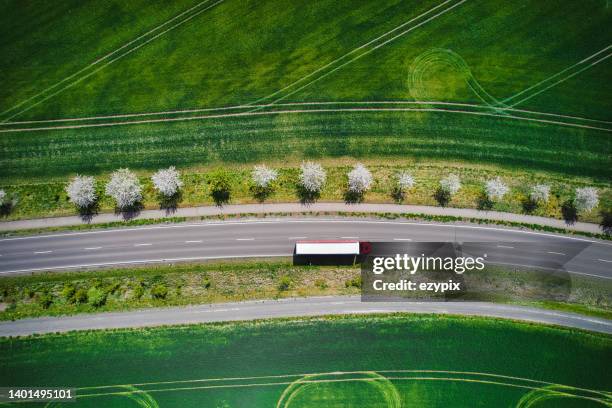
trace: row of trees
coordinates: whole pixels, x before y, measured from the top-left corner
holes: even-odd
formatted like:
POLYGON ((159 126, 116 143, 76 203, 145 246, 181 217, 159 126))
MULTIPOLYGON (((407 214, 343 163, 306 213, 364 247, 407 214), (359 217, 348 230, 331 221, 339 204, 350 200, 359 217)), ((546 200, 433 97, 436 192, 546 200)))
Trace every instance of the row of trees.
MULTIPOLYGON (((136 175, 127 169, 119 169, 113 173, 105 188, 105 194, 113 198, 119 210, 130 209, 142 200, 142 187, 136 175)), ((71 202, 81 209, 91 208, 98 200, 94 177, 77 175, 66 185, 66 192, 71 202)), ((298 185, 303 195, 308 199, 314 200, 318 197, 327 180, 327 173, 319 163, 305 162, 301 165, 298 185)), ((162 198, 169 199, 178 195, 183 185, 180 175, 174 166, 158 171, 150 177, 155 189, 162 198)), ((347 197, 352 200, 359 200, 372 187, 374 180, 371 172, 362 164, 358 163, 348 172, 347 197)), ((262 199, 272 192, 279 172, 262 164, 254 166, 251 175, 252 188, 256 196, 262 199)), ((499 176, 486 181, 483 186, 481 208, 489 208, 497 201, 501 201, 510 190, 508 186, 499 176)), ((231 179, 226 171, 218 170, 209 174, 209 182, 212 196, 220 203, 228 200, 231 189, 231 179)), ((461 180, 456 174, 450 174, 440 180, 433 197, 444 207, 462 187, 461 180)), ((576 189, 571 204, 577 212, 590 211, 598 205, 599 199, 597 189, 589 187, 576 189)), ((532 209, 549 201, 551 187, 542 183, 531 187, 527 201, 524 206, 532 209)), ((416 185, 413 177, 408 171, 401 171, 395 175, 394 196, 402 198, 416 185)), ((5 196, 4 191, 0 190, 0 204, 5 196)))

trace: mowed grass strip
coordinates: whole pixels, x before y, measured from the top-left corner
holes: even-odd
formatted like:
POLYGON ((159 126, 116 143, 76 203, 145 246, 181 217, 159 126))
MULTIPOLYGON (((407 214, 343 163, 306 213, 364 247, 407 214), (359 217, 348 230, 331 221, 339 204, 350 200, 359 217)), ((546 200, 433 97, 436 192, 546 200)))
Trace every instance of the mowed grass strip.
POLYGON ((339 406, 357 395, 375 404, 392 392, 406 405, 433 406, 450 406, 461 400, 472 406, 482 403, 488 406, 514 406, 528 393, 549 383, 568 385, 567 392, 591 395, 602 395, 574 389, 609 390, 611 385, 607 372, 612 344, 609 336, 503 320, 436 316, 393 315, 389 316, 348 317, 266 321, 128 330, 82 332, 0 340, 0 373, 8 384, 69 384, 74 387, 88 387, 76 393, 102 396, 79 399, 75 406, 123 406, 126 396, 105 394, 134 391, 130 384, 145 392, 136 398, 150 398, 162 406, 274 406, 286 390, 292 395, 290 384, 297 380, 329 380, 308 387, 292 396, 296 406, 339 406), (331 380, 367 378, 379 378, 383 387, 364 381, 336 382, 331 380), (441 373, 402 373, 397 370, 441 370, 441 373), (417 381, 418 377, 458 379, 454 381, 417 381), (487 374, 518 377, 532 381, 488 376, 487 374), (487 380, 491 383, 466 382, 461 379, 487 380), (126 385, 112 388, 90 388, 110 385, 126 385), (505 384, 523 385, 528 388, 516 388, 505 384), (230 388, 214 388, 215 385, 230 385, 230 388), (254 377, 233 380, 237 377, 254 377))

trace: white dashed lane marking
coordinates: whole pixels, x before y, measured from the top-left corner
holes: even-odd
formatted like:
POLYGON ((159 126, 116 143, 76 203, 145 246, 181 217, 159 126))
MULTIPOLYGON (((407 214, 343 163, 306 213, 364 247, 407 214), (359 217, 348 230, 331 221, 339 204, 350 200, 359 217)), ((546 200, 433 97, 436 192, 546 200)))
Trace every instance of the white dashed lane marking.
POLYGON ((394 238, 395 241, 412 241, 412 239, 408 238, 394 238))
POLYGON ((511 246, 501 245, 497 245, 498 248, 502 248, 513 249, 515 248, 511 246))
POLYGON ((599 261, 608 263, 612 263, 612 260, 598 259, 599 261))
POLYGON ((83 249, 85 250, 97 250, 103 248, 99 246, 97 247, 87 247, 83 249))
POLYGON ((189 241, 185 241, 185 243, 201 243, 204 241, 200 240, 187 240, 189 241))
POLYGON ((49 250, 47 251, 39 251, 33 253, 35 254, 45 254, 53 252, 49 250))
POLYGON ((551 251, 547 251, 547 253, 557 255, 565 256, 567 254, 558 252, 551 251))
POLYGON ((251 241, 255 239, 256 238, 238 238, 235 240, 240 241, 251 241))
POLYGON ((141 243, 139 244, 134 244, 135 247, 148 246, 152 246, 152 244, 150 243, 141 243))

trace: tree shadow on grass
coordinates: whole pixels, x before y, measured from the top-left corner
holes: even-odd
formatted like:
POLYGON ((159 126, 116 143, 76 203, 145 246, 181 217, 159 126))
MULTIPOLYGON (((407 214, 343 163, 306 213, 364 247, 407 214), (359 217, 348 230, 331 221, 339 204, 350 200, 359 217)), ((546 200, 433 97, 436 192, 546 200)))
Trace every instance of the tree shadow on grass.
POLYGON ((344 195, 344 200, 346 204, 355 204, 360 203, 362 202, 364 198, 364 194, 347 190, 344 195))
POLYGON ((127 221, 131 220, 137 217, 141 212, 144 207, 142 203, 138 202, 128 207, 120 208, 115 208, 115 215, 121 215, 124 220, 127 221))
POLYGON ((573 225, 578 219, 578 212, 576 208, 575 204, 573 200, 570 199, 565 201, 562 205, 561 210, 562 216, 567 225, 573 225))
POLYGON ((537 201, 534 200, 529 197, 524 197, 521 201, 522 208, 524 213, 529 214, 531 214, 537 209, 538 205, 537 201))
POLYGON ((255 199, 257 199, 258 202, 263 203, 273 192, 273 188, 269 187, 251 186, 250 189, 251 193, 255 199))
POLYGON ((433 198, 438 202, 438 204, 442 207, 446 207, 450 201, 451 199, 451 195, 449 191, 440 187, 434 192, 433 198))
POLYGON ((0 217, 7 217, 12 211, 15 207, 15 203, 13 201, 9 201, 0 205, 0 217))
POLYGON ((396 203, 400 204, 404 201, 405 197, 405 191, 400 188, 396 186, 391 192, 391 196, 396 203))
POLYGON ((320 192, 313 192, 306 189, 303 186, 299 185, 297 186, 296 187, 296 195, 298 196, 299 200, 302 205, 307 205, 315 203, 320 197, 320 192))
POLYGON ((483 192, 484 193, 481 193, 477 199, 476 203, 477 205, 477 209, 483 211, 488 211, 492 209, 494 204, 492 200, 490 200, 488 196, 483 192))
POLYGON ((231 195, 230 191, 226 190, 215 190, 211 192, 211 196, 216 206, 221 207, 225 206, 224 205, 229 203, 231 196, 231 195))
POLYGON ((97 215, 99 212, 100 206, 98 201, 96 200, 95 202, 90 205, 86 207, 78 207, 77 209, 79 216, 84 223, 89 223, 92 221, 93 217, 97 215))
POLYGON ((162 194, 158 194, 158 199, 160 206, 160 210, 164 210, 167 215, 171 215, 175 213, 178 209, 178 205, 182 200, 183 196, 181 191, 179 191, 173 195, 169 197, 162 194))

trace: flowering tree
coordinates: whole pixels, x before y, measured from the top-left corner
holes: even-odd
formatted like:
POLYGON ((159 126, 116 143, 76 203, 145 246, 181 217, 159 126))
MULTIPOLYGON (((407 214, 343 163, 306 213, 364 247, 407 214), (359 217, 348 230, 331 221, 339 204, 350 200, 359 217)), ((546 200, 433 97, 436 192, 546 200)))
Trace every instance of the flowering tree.
POLYGON ((550 186, 542 184, 537 185, 533 186, 530 194, 530 198, 535 202, 548 202, 550 193, 550 186))
POLYGON ((414 179, 410 173, 406 171, 404 171, 397 174, 397 188, 399 192, 403 192, 410 189, 414 186, 414 179))
POLYGON ((362 164, 358 162, 354 167, 348 174, 348 188, 349 192, 356 194, 362 194, 367 191, 370 187, 373 181, 372 175, 368 169, 362 164))
POLYGON ((461 187, 460 179, 456 174, 451 174, 446 177, 440 180, 440 188, 446 192, 448 192, 451 196, 458 192, 461 187))
POLYGON ((184 184, 180 178, 180 174, 173 165, 166 169, 159 169, 156 173, 152 175, 151 179, 153 183, 155 188, 159 193, 168 198, 176 195, 184 184))
POLYGON ((255 186, 261 189, 266 189, 270 188, 272 182, 276 180, 278 176, 278 172, 276 170, 269 168, 265 165, 257 165, 253 167, 252 176, 252 180, 255 186))
POLYGON ((597 189, 590 187, 586 187, 584 188, 577 188, 575 192, 575 206, 578 211, 590 211, 598 205, 599 201, 598 193, 597 189))
POLYGON ((65 190, 69 199, 74 205, 81 209, 85 209, 93 205, 97 198, 95 187, 95 181, 94 177, 77 175, 66 185, 65 190))
POLYGON ((326 173, 322 166, 318 163, 310 162, 306 162, 301 164, 301 171, 299 183, 308 193, 315 194, 319 192, 325 183, 326 179, 326 173))
POLYGON ((142 199, 142 188, 136 175, 127 169, 120 169, 112 173, 110 180, 106 186, 106 194, 115 199, 117 207, 122 210, 131 207, 142 199))
POLYGON ((488 180, 485 184, 485 192, 488 199, 492 201, 495 200, 501 200, 504 196, 509 190, 508 186, 498 177, 488 180))

